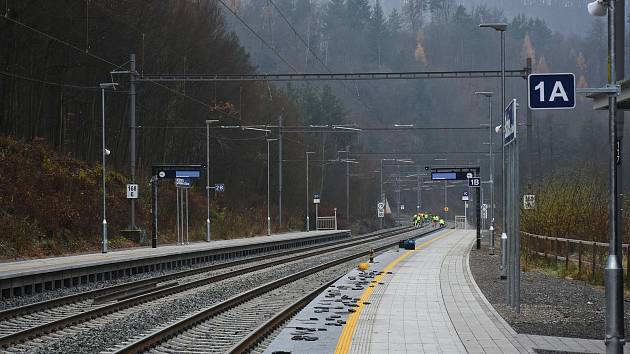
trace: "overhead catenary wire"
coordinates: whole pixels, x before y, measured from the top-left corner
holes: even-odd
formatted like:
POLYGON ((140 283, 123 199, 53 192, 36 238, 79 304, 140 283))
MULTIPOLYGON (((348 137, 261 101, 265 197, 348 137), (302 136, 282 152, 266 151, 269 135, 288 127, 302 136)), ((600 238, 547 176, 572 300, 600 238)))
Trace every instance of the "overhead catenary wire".
POLYGON ((293 71, 297 73, 299 71, 285 58, 284 58, 274 46, 270 44, 259 34, 240 16, 226 4, 224 0, 218 0, 218 2, 222 4, 225 9, 227 10, 242 24, 267 47, 285 64, 293 71))
MULTIPOLYGON (((327 65, 312 49, 305 39, 303 38, 284 14, 280 8, 275 4, 274 0, 268 0, 272 5, 296 36, 302 43, 305 47, 322 66, 327 72, 332 73, 332 70, 327 65)), ((357 91, 356 98, 354 95, 350 95, 359 101, 358 102, 364 105, 365 108, 367 105, 361 98, 358 92, 358 88, 355 81, 355 87, 357 91)), ((340 84, 347 90, 352 90, 343 82, 340 84)))
POLYGON ((328 72, 332 72, 331 70, 325 63, 312 49, 304 38, 303 38, 284 14, 281 9, 277 6, 273 0, 269 0, 269 1, 281 17, 287 24, 296 36, 303 44, 307 50, 328 72))
POLYGON ((0 70, 0 75, 14 78, 26 81, 29 81, 46 85, 59 87, 76 89, 81 90, 100 90, 100 88, 96 86, 87 86, 72 84, 61 83, 38 79, 21 75, 0 70))
MULTIPOLYGON (((123 64, 119 65, 107 59, 89 52, 69 42, 59 38, 10 17, 9 18, 8 11, 1 18, 23 27, 49 39, 74 50, 82 54, 104 63, 114 66, 110 71, 114 71, 126 65, 129 61, 124 62, 123 64)), ((214 108, 200 100, 172 89, 163 84, 150 79, 145 79, 145 80, 153 83, 157 86, 161 87, 186 98, 192 101, 203 105, 209 108, 214 108)), ((62 85, 33 78, 22 77, 18 77, 25 80, 37 81, 41 83, 58 86, 62 85)), ((69 85, 63 84, 69 87, 86 89, 89 87, 83 87, 76 85, 69 85)), ((7 73, 5 71, 4 75, 17 77, 20 75, 7 73)), ((100 88, 96 87, 94 88, 98 89, 100 88)))
POLYGON ((86 50, 82 49, 75 45, 40 30, 8 16, 8 14, 4 14, 3 18, 13 23, 28 29, 56 42, 73 49, 95 59, 113 66, 117 68, 115 69, 122 67, 117 64, 107 59, 101 57, 92 53, 87 52, 86 50))

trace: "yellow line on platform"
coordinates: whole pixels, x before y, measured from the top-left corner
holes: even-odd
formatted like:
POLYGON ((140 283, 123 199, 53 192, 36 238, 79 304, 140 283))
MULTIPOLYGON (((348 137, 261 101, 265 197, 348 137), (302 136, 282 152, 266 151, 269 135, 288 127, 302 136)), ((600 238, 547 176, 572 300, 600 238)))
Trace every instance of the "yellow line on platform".
MULTIPOLYGON (((356 312, 350 314, 347 319, 345 325, 336 345, 335 354, 347 354, 349 351, 357 324, 364 305, 362 304, 369 299, 375 288, 376 287, 368 287, 363 293, 357 303, 356 312)), ((458 230, 451 230, 439 236, 424 242, 416 247, 415 250, 409 250, 398 257, 386 266, 383 270, 381 274, 376 276, 373 281, 376 284, 381 281, 385 274, 410 255, 415 251, 425 247, 432 243, 457 231, 458 230)))

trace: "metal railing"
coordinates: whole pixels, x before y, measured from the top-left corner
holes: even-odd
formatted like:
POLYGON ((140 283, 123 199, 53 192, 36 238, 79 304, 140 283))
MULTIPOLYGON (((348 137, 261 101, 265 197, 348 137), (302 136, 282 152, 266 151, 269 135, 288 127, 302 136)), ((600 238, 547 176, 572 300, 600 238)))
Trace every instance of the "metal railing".
MULTIPOLYGON (((602 275, 605 266, 605 262, 608 255, 608 249, 609 243, 566 238, 554 237, 533 234, 525 232, 521 232, 521 250, 525 256, 525 265, 532 256, 541 257, 548 261, 553 260, 555 264, 564 263, 565 270, 570 270, 572 266, 577 271, 578 277, 589 276, 595 282, 597 274, 602 275)), ((630 273, 630 267, 629 252, 630 244, 622 244, 622 264, 625 268, 626 276, 630 284, 628 277, 630 273)))
POLYGON ((466 229, 466 217, 464 216, 455 216, 455 228, 458 229, 466 229))
POLYGON ((326 217, 317 217, 316 228, 318 230, 337 230, 337 223, 336 216, 328 216, 326 217))

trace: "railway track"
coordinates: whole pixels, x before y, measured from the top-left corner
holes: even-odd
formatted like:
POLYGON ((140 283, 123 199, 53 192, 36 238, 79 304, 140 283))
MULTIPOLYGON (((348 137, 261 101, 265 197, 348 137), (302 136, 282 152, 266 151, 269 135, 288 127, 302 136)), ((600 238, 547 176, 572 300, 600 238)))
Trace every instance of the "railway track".
MULTIPOLYGON (((370 251, 359 251, 278 279, 239 294, 219 303, 191 315, 183 317, 146 335, 133 339, 124 345, 113 348, 112 353, 135 353, 144 352, 167 353, 194 352, 240 353, 250 351, 321 292, 331 285, 340 276, 346 273, 349 266, 353 266, 357 258, 366 256, 370 251)), ((381 251, 396 245, 399 241, 388 240, 373 250, 381 251)), ((425 236, 436 231, 432 229, 415 236, 416 238, 425 236)), ((338 310, 345 309, 341 306, 338 310)))
POLYGON ((133 284, 125 284, 96 290, 11 309, 0 312, 0 346, 6 347, 94 319, 138 306, 173 294, 182 293, 216 282, 263 269, 313 256, 336 251, 368 242, 395 236, 407 232, 409 228, 399 228, 381 233, 369 234, 365 236, 271 255, 263 256, 183 271, 140 281, 133 284), (262 261, 268 260, 258 264, 232 269, 239 266, 262 261))

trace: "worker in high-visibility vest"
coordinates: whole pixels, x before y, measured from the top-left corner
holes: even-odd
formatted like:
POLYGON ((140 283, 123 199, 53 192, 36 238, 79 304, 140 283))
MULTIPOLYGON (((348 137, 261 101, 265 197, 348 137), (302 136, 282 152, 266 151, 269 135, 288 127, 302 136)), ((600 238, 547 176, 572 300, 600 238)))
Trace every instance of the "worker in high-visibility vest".
POLYGON ((445 227, 445 220, 441 218, 440 217, 439 223, 440 227, 445 227))

